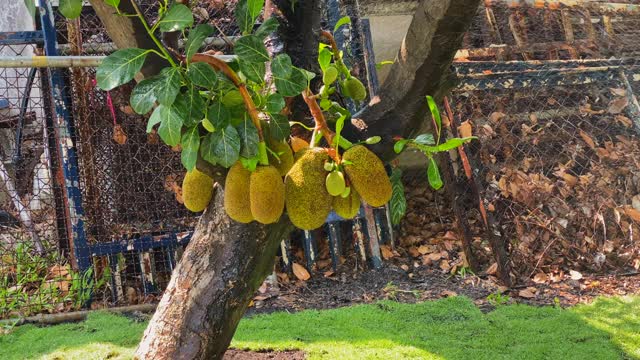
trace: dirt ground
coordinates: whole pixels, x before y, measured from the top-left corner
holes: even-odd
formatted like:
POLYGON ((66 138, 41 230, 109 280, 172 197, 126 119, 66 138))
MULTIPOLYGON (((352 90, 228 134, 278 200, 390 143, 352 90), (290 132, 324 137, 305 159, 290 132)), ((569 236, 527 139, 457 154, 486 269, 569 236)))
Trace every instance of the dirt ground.
POLYGON ((293 360, 302 360, 306 358, 305 353, 301 351, 293 351, 271 352, 260 352, 246 351, 234 349, 229 349, 225 354, 223 358, 225 360, 293 360))

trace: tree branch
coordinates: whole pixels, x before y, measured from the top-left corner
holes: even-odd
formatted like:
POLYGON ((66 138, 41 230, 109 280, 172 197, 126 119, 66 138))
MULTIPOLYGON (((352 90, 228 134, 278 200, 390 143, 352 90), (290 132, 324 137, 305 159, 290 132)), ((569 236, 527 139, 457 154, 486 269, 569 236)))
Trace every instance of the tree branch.
POLYGON ((382 86, 379 94, 375 95, 366 107, 353 116, 351 123, 344 127, 344 136, 355 141, 378 135, 382 137, 382 141, 372 148, 383 160, 388 161, 396 156, 393 150, 393 136, 411 137, 421 129, 428 112, 425 96, 430 95, 437 99, 442 98, 455 84, 450 67, 456 52, 461 45, 462 39, 478 9, 481 0, 422 0, 417 8, 410 26, 388 77, 382 86))

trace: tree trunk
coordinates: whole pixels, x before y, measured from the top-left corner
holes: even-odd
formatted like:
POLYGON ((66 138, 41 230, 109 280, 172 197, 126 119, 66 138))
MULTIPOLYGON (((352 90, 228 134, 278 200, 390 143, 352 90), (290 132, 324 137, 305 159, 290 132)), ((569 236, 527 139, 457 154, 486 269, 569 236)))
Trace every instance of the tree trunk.
POLYGON ((191 240, 178 265, 136 352, 136 357, 140 359, 219 359, 224 355, 238 324, 255 292, 273 268, 275 256, 280 242, 293 229, 285 215, 278 224, 266 226, 255 223, 247 224, 236 223, 227 216, 223 208, 223 188, 216 184, 213 199, 199 223, 191 240))

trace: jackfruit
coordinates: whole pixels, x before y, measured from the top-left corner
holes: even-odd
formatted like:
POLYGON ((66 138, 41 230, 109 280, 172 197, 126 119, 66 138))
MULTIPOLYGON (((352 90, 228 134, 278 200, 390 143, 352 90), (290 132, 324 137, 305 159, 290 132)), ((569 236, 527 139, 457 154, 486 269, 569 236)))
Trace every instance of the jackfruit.
POLYGON ((182 195, 185 207, 192 212, 201 212, 206 208, 211 200, 213 193, 213 187, 214 183, 213 179, 194 168, 193 170, 185 175, 182 185, 182 195))
POLYGON ((323 75, 323 82, 325 85, 329 85, 333 84, 336 80, 339 74, 338 70, 335 66, 331 65, 325 69, 323 75))
POLYGON ((271 165, 269 166, 258 166, 255 171, 251 173, 250 182, 250 204, 251 212, 255 220, 264 224, 270 224, 276 222, 281 216, 284 210, 285 196, 284 184, 281 176, 277 168, 271 165))
POLYGON ((307 148, 310 146, 308 142, 298 137, 292 137, 291 140, 291 144, 292 150, 296 153, 301 150, 307 148))
POLYGON ((333 208, 336 214, 345 219, 351 219, 355 217, 358 213, 361 205, 360 201, 360 197, 356 191, 352 189, 350 193, 347 197, 338 196, 333 198, 333 208))
POLYGON ((391 199, 392 191, 392 187, 388 176, 381 160, 372 152, 362 145, 356 145, 346 151, 343 156, 343 160, 346 161, 344 168, 353 187, 359 194, 362 199, 370 205, 374 207, 379 207, 384 205, 391 199))
POLYGON ((285 194, 287 211, 290 219, 295 226, 304 230, 312 230, 321 227, 324 223, 331 209, 332 203, 332 197, 327 191, 325 185, 325 180, 327 172, 324 169, 324 163, 328 160, 328 156, 325 150, 320 148, 309 148, 295 154, 301 154, 300 158, 295 162, 285 179, 285 194))
MULTIPOLYGON (((342 172, 338 171, 331 171, 327 176, 325 182, 326 188, 329 194, 333 196, 338 196, 342 194, 345 190, 346 186, 344 176, 342 172)), ((327 169, 325 165, 325 170, 327 169)))
POLYGON ((367 95, 366 89, 362 82, 356 77, 352 77, 342 82, 341 87, 343 95, 344 95, 353 99, 359 101, 365 100, 367 95))
POLYGON ((294 161, 293 152, 290 146, 286 142, 282 141, 269 141, 269 148, 274 152, 278 154, 278 158, 271 153, 268 154, 269 164, 277 168, 281 176, 285 176, 293 165, 294 161))
POLYGON ((225 186, 224 207, 229 217, 238 222, 243 223, 248 223, 255 219, 254 218, 251 212, 250 199, 250 182, 251 172, 244 168, 239 161, 230 168, 225 181, 225 186))

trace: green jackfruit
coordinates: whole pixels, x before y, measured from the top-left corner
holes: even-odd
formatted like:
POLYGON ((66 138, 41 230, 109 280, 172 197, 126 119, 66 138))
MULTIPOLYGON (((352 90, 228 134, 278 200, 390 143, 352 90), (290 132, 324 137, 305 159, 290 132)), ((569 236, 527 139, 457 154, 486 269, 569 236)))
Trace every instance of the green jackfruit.
POLYGON ((285 178, 286 207, 290 219, 295 226, 304 230, 312 230, 322 226, 331 210, 332 198, 326 189, 325 180, 327 173, 324 169, 324 163, 328 160, 328 156, 325 150, 320 148, 309 148, 295 154, 303 153, 295 163, 285 178))
POLYGON ((341 217, 345 219, 351 219, 355 217, 358 213, 361 205, 360 201, 360 197, 356 191, 352 189, 349 195, 345 198, 338 196, 333 198, 333 208, 336 213, 341 217))
MULTIPOLYGON (((337 171, 332 171, 327 175, 325 184, 326 188, 330 195, 334 196, 338 196, 342 194, 345 190, 346 186, 344 176, 342 172, 335 170, 337 171)), ((325 171, 327 168, 325 165, 325 171)))
POLYGON ((211 200, 213 193, 213 186, 214 184, 213 179, 203 173, 199 172, 196 168, 185 175, 182 185, 182 195, 185 207, 193 212, 201 212, 206 208, 211 200))
POLYGON ((285 196, 285 190, 281 175, 276 167, 272 166, 258 166, 254 172, 250 175, 250 190, 249 192, 251 212, 255 220, 264 224, 270 224, 276 222, 281 216, 284 210, 285 196))
POLYGON ((254 218, 251 212, 250 199, 250 180, 251 172, 244 168, 239 161, 230 168, 225 181, 225 186, 224 207, 229 217, 238 222, 243 223, 248 223, 255 219, 254 218))
POLYGON ((345 80, 341 85, 342 93, 346 96, 358 101, 362 101, 366 99, 367 95, 366 89, 362 82, 356 77, 352 77, 345 80))
POLYGON ((338 77, 339 73, 338 69, 335 66, 331 65, 325 69, 323 73, 323 83, 326 85, 330 85, 334 83, 338 77))
POLYGON ((269 164, 277 168, 281 176, 285 176, 289 171, 293 165, 294 161, 293 152, 290 146, 286 142, 282 141, 269 141, 269 148, 274 152, 279 154, 279 159, 269 152, 268 156, 269 164))
POLYGON ((343 166, 353 187, 359 194, 362 199, 370 205, 374 207, 379 207, 384 205, 391 199, 392 191, 392 187, 388 176, 381 160, 372 152, 362 145, 356 145, 346 151, 343 156, 343 160, 351 163, 343 166))

